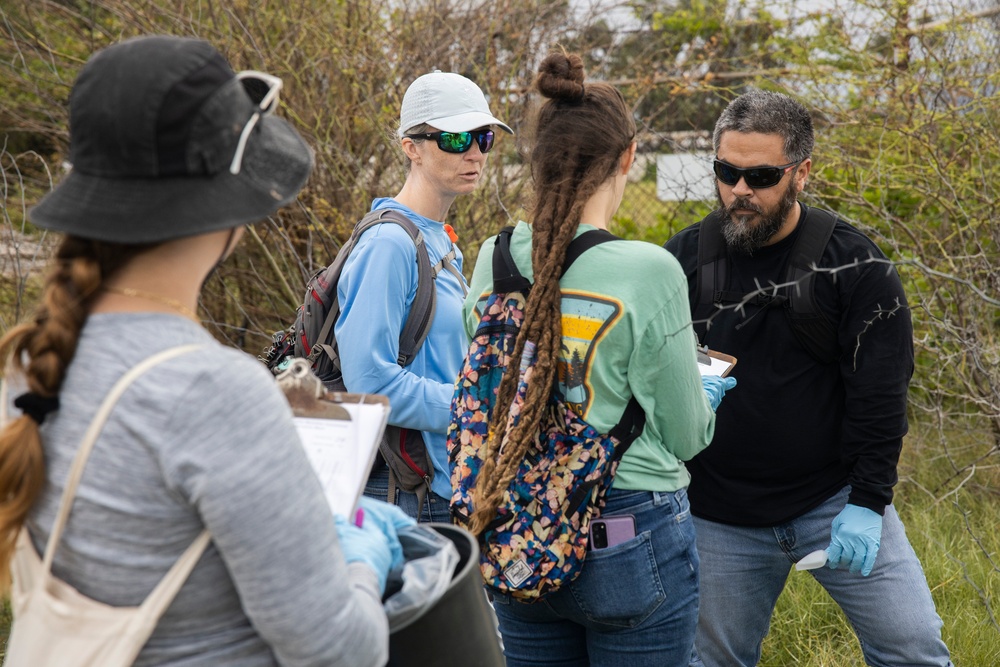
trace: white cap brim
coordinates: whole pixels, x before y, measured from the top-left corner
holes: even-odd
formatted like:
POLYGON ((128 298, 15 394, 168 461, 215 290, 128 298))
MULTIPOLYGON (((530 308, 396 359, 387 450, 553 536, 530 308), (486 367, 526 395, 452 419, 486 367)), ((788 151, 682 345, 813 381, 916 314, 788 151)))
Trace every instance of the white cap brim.
MULTIPOLYGON (((508 133, 514 135, 513 130, 508 126, 490 114, 477 111, 472 111, 457 115, 427 120, 422 123, 429 125, 441 131, 450 132, 464 132, 487 126, 496 126, 508 133)), ((411 128, 399 131, 400 136, 404 136, 411 128)))

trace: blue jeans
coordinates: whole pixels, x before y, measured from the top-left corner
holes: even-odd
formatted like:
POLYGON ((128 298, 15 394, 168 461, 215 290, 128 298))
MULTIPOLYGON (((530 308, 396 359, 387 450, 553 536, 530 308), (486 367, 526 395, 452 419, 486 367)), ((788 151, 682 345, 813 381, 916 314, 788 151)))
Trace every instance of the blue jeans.
MULTIPOLYGON (((420 522, 452 523, 450 513, 450 500, 428 490, 422 509, 418 507, 418 499, 416 494, 397 489, 395 502, 405 513, 420 522)), ((364 490, 364 495, 381 500, 387 501, 389 482, 389 468, 383 465, 380 469, 370 475, 364 490)))
POLYGON ((538 665, 576 667, 583 665, 610 667, 667 667, 687 665, 692 649, 698 609, 698 556, 694 546, 694 534, 686 488, 673 493, 649 492, 611 489, 603 515, 634 514, 637 537, 616 546, 588 553, 581 574, 576 580, 537 603, 524 603, 494 592, 494 605, 503 641, 507 667, 538 665))
MULTIPOLYGON (((763 528, 733 526, 695 518, 698 551, 701 561, 701 606, 696 641, 697 655, 692 659, 691 666, 725 667, 754 666, 760 659, 762 642, 769 629, 770 617, 793 563, 813 551, 829 546, 832 520, 845 506, 850 488, 846 487, 817 508, 785 524, 763 528)), ((809 571, 845 613, 858 638, 867 664, 878 667, 950 666, 949 653, 941 638, 942 619, 938 616, 921 565, 906 537, 903 525, 892 505, 885 510, 880 546, 874 568, 868 578, 844 569, 832 570, 826 567, 809 571)), ((795 571, 791 576, 808 576, 803 572, 795 571)))

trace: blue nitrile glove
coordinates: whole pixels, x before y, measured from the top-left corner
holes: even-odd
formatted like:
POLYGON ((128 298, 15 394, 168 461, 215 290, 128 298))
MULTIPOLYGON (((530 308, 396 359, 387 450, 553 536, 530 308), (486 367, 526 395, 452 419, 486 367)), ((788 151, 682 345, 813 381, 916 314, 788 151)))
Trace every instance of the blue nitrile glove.
POLYGON ((347 562, 362 562, 369 566, 376 574, 379 582, 380 593, 384 593, 388 574, 392 567, 393 555, 390 545, 392 541, 398 542, 394 532, 391 538, 384 533, 376 521, 365 521, 360 528, 340 515, 333 515, 341 549, 347 562))
POLYGON ((724 377, 714 375, 702 376, 702 383, 713 411, 717 410, 726 392, 736 386, 737 382, 735 378, 731 377, 724 377))
POLYGON ((848 503, 843 510, 833 520, 830 546, 826 549, 828 557, 827 567, 834 570, 839 566, 849 567, 849 571, 853 573, 861 572, 862 576, 869 576, 875 563, 879 547, 882 528, 882 517, 870 509, 848 503))
POLYGON ((392 504, 365 496, 361 496, 358 505, 359 510, 362 514, 362 525, 372 522, 378 527, 387 538, 392 558, 391 569, 395 569, 403 565, 403 551, 398 538, 398 531, 416 524, 415 520, 398 507, 392 504))

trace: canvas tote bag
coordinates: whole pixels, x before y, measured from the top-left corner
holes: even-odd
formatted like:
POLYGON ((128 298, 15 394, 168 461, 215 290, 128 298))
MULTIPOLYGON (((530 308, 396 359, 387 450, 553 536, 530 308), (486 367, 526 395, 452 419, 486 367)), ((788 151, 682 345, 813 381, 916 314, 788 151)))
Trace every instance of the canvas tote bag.
POLYGON ((199 535, 139 607, 114 607, 92 600, 51 575, 52 561, 69 514, 71 505, 88 456, 117 401, 131 383, 153 366, 203 346, 187 345, 169 349, 152 356, 135 366, 116 383, 105 399, 87 430, 72 465, 54 525, 42 560, 34 549, 26 528, 21 529, 11 566, 12 580, 11 601, 14 618, 3 667, 126 667, 132 665, 162 615, 200 558, 211 537, 206 530, 199 535))

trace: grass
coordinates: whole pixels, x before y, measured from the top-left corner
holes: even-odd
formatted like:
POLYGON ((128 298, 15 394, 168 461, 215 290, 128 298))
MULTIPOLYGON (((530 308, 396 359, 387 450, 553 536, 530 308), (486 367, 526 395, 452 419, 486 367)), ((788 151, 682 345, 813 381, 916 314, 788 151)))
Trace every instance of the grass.
MULTIPOLYGON (((897 506, 911 543, 920 558, 939 613, 944 623, 942 633, 956 667, 980 667, 1000 664, 1000 630, 994 617, 1000 610, 1000 571, 996 566, 1000 548, 1000 534, 995 530, 997 513, 1000 505, 995 496, 963 494, 952 502, 935 503, 931 500, 899 500, 897 506)), ((793 571, 779 600, 772 620, 770 633, 764 643, 760 667, 852 667, 865 664, 857 640, 841 610, 811 576, 793 571)), ((900 496, 914 495, 901 490, 900 496)))
MULTIPOLYGON (((1000 664, 1000 531, 996 531, 1000 505, 999 482, 996 463, 997 453, 990 430, 954 428, 943 432, 923 418, 911 422, 911 434, 905 441, 899 468, 901 481, 896 488, 894 503, 905 526, 911 544, 920 559, 939 614, 943 621, 942 635, 956 667, 981 667, 1000 664), (950 469, 940 454, 945 442, 950 449, 980 463, 974 474, 960 476, 969 482, 962 486, 934 488, 950 469)), ((852 667, 865 664, 856 637, 841 610, 811 576, 793 571, 775 609, 770 633, 764 642, 761 667, 852 667)), ((952 458, 949 463, 961 463, 952 458)))

